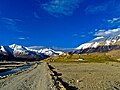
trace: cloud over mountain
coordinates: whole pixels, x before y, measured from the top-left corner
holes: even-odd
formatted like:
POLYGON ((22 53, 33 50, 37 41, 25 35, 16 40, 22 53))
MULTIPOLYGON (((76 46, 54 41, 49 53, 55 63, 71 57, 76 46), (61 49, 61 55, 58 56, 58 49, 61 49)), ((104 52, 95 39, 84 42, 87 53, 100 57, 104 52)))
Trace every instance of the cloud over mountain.
POLYGON ((118 22, 120 22, 120 17, 116 18, 113 18, 109 20, 107 20, 108 22, 112 24, 118 22))
POLYGON ((117 28, 115 27, 120 27, 120 17, 115 17, 111 19, 109 19, 108 18, 107 23, 109 27, 113 27, 117 28))
POLYGON ((120 33, 120 28, 116 28, 116 29, 102 30, 98 30, 95 34, 95 36, 106 36, 115 35, 119 35, 120 33))

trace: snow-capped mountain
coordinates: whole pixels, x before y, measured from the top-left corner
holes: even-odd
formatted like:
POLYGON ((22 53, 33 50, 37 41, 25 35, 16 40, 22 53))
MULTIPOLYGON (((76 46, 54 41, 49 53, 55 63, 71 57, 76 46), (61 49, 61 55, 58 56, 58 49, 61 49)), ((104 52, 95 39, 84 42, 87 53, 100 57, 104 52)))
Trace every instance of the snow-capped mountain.
POLYGON ((98 37, 89 42, 83 44, 77 47, 75 51, 73 52, 76 53, 85 53, 100 52, 105 52, 110 51, 114 49, 120 49, 120 35, 115 36, 117 35, 113 36, 105 37, 98 37))
POLYGON ((20 50, 22 51, 27 50, 24 46, 19 45, 15 44, 10 45, 8 46, 15 51, 20 50))
POLYGON ((61 54, 62 54, 64 53, 60 51, 56 51, 52 49, 43 47, 39 48, 41 47, 36 48, 38 47, 35 48, 22 46, 20 45, 12 44, 14 45, 9 45, 10 48, 13 49, 14 54, 16 52, 21 52, 25 54, 29 54, 29 52, 33 52, 37 54, 41 54, 42 53, 49 56, 55 56, 61 54))
POLYGON ((34 59, 39 60, 44 59, 51 56, 54 56, 59 55, 64 53, 60 51, 56 51, 52 49, 48 48, 45 48, 41 47, 43 48, 38 48, 34 49, 29 47, 26 47, 21 45, 11 44, 13 45, 5 46, 0 46, 0 56, 2 56, 2 54, 5 55, 9 56, 8 57, 8 58, 12 56, 16 58, 29 59, 34 59))
POLYGON ((33 48, 35 49, 27 47, 26 46, 27 50, 36 52, 37 53, 44 53, 46 55, 50 56, 54 56, 59 55, 64 53, 61 51, 56 51, 50 48, 43 48, 39 49, 41 48, 37 49, 39 48, 33 48))

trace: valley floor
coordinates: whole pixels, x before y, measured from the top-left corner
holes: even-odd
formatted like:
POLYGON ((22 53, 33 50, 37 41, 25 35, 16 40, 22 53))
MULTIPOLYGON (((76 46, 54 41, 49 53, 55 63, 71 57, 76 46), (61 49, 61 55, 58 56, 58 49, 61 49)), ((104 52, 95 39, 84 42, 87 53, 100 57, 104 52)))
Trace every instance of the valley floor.
POLYGON ((60 81, 63 81, 63 84, 67 90, 120 90, 120 63, 110 62, 108 63, 50 63, 50 64, 54 69, 53 70, 62 75, 58 77, 63 80, 60 81))
POLYGON ((58 63, 48 63, 50 64, 44 63, 36 64, 37 66, 38 67, 34 66, 20 73, 9 76, 8 77, 4 79, 0 79, 0 90, 120 90, 120 63, 113 62, 103 63, 74 63, 76 62, 70 63, 60 63, 56 62, 58 63))

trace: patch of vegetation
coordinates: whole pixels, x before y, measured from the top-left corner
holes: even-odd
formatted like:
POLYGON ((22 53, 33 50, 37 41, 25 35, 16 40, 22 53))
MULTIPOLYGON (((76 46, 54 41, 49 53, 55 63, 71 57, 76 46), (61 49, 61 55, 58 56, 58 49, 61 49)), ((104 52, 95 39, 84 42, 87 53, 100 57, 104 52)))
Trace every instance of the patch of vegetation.
POLYGON ((112 61, 116 61, 116 60, 108 56, 104 53, 93 53, 89 54, 84 54, 78 55, 83 58, 89 62, 102 62, 100 63, 105 62, 112 61))
POLYGON ((112 58, 107 55, 105 54, 107 53, 92 53, 90 54, 65 54, 53 57, 48 58, 43 61, 46 62, 95 62, 99 63, 106 62, 111 62, 109 61, 114 62, 118 61, 112 58))

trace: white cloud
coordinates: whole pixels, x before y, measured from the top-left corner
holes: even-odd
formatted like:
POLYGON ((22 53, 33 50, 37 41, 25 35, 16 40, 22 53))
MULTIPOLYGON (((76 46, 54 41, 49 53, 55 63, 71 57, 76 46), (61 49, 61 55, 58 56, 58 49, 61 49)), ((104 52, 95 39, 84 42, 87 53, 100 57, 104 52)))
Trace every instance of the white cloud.
POLYGON ((79 37, 86 37, 86 35, 82 35, 79 37))
POLYGON ((68 15, 68 16, 73 14, 74 10, 79 7, 79 3, 80 3, 84 0, 51 0, 51 1, 44 4, 42 4, 42 8, 50 14, 57 17, 64 16, 68 15))
POLYGON ((111 18, 113 19, 106 20, 108 25, 108 27, 114 28, 115 27, 120 27, 120 17, 115 17, 117 18, 111 18))
POLYGON ((27 39, 25 38, 21 37, 17 39, 23 40, 27 39))
POLYGON ((82 34, 73 34, 72 37, 75 37, 82 38, 87 36, 84 34, 80 35, 82 34))
POLYGON ((28 37, 20 37, 17 39, 22 40, 26 40, 30 38, 28 37))
POLYGON ((89 32, 88 34, 93 34, 93 32, 89 32))
POLYGON ((119 16, 120 14, 120 1, 118 0, 104 0, 104 1, 105 2, 96 4, 88 5, 90 6, 86 7, 85 12, 88 14, 94 14, 103 12, 107 12, 107 15, 113 16, 111 15, 115 16, 119 16))
POLYGON ((113 18, 109 20, 107 20, 107 22, 112 24, 117 23, 119 22, 120 24, 120 17, 116 18, 113 18))
POLYGON ((16 23, 13 19, 4 17, 3 16, 0 20, 4 23, 10 25, 15 25, 16 23))
POLYGON ((72 37, 78 37, 80 35, 76 34, 73 34, 72 37))
POLYGON ((107 10, 110 5, 111 7, 111 3, 114 1, 108 1, 108 2, 97 4, 99 5, 92 5, 88 6, 85 10, 86 13, 94 14, 95 13, 103 12, 107 10))
POLYGON ((96 35, 94 36, 105 36, 116 35, 120 34, 120 28, 116 28, 116 29, 102 30, 100 30, 94 34, 96 35))
POLYGON ((106 11, 107 7, 106 5, 101 5, 97 6, 91 5, 92 6, 88 6, 85 10, 86 13, 96 13, 104 11, 106 11))

